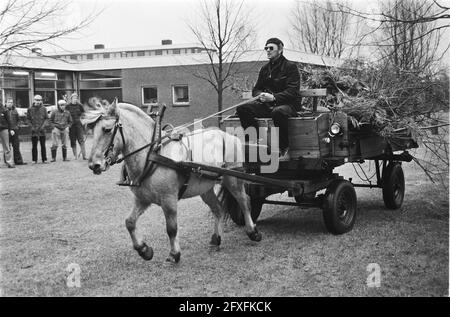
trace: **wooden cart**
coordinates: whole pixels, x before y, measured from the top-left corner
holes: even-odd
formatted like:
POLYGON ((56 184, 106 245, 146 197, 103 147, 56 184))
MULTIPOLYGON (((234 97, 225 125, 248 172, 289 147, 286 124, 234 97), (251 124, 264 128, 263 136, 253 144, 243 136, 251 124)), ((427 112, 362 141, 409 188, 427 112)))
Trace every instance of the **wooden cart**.
MULTIPOLYGON (((300 113, 299 117, 289 119, 289 134, 290 160, 280 162, 279 169, 273 173, 261 173, 261 162, 247 162, 245 166, 247 175, 234 175, 248 180, 247 191, 250 197, 252 218, 256 222, 264 204, 290 205, 311 207, 315 206, 323 209, 323 217, 327 230, 334 234, 341 234, 352 230, 356 218, 357 200, 354 187, 381 188, 385 205, 389 209, 399 209, 403 202, 405 187, 404 176, 401 163, 411 161, 412 157, 406 150, 417 147, 416 141, 406 130, 404 135, 396 140, 384 138, 373 132, 370 126, 364 125, 357 129, 349 127, 347 114, 339 111, 317 110, 317 99, 327 94, 325 89, 302 91, 303 97, 314 97, 314 106, 311 112, 300 113), (376 182, 356 183, 351 179, 347 180, 333 171, 335 168, 347 163, 361 164, 367 161, 374 161, 376 170, 376 182), (286 192, 295 200, 291 202, 267 200, 268 195, 286 192), (319 195, 315 193, 324 189, 326 193, 319 195)), ((241 126, 238 118, 226 118, 223 123, 224 129, 241 126)), ((244 225, 242 213, 236 212, 230 216, 237 225, 244 225)), ((274 123, 269 119, 259 119, 260 127, 267 127, 269 132, 274 123)))

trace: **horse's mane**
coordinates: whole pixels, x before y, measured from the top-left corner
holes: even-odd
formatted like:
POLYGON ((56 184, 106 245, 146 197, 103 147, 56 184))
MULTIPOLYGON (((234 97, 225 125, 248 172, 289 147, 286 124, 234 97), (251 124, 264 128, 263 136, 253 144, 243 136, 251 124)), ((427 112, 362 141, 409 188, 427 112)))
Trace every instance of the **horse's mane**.
MULTIPOLYGON (((107 116, 108 116, 108 109, 104 107, 97 107, 97 108, 84 112, 83 117, 82 115, 81 121, 83 125, 86 125, 94 123, 102 117, 107 116)), ((119 113, 121 111, 120 110, 124 110, 129 111, 136 114, 138 117, 143 118, 148 118, 153 123, 153 119, 148 116, 145 112, 138 107, 135 106, 131 104, 125 103, 118 103, 117 106, 119 108, 119 113)))
POLYGON ((86 125, 94 123, 98 120, 103 116, 106 116, 106 109, 100 108, 93 110, 85 111, 81 117, 80 120, 83 125, 86 125))

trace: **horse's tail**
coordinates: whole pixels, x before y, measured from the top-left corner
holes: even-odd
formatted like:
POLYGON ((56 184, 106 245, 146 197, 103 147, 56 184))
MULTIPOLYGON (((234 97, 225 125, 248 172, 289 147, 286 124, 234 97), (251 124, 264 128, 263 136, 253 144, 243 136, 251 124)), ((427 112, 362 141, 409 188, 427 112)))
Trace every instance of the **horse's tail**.
POLYGON ((226 215, 230 217, 234 222, 240 226, 245 225, 243 214, 238 202, 228 189, 222 185, 217 195, 221 205, 226 215))

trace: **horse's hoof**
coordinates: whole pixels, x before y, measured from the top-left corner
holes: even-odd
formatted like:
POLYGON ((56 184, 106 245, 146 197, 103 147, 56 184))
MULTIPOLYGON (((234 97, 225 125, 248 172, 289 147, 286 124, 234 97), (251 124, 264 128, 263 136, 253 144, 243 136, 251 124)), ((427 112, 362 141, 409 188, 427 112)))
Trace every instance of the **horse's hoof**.
POLYGON ((136 250, 141 257, 145 260, 148 261, 152 259, 154 254, 153 250, 150 246, 149 248, 144 242, 143 245, 140 247, 136 248, 136 250))
POLYGON ((174 263, 178 263, 180 261, 181 253, 180 252, 173 254, 174 253, 169 253, 169 257, 166 260, 166 262, 174 263))
POLYGON ((258 232, 258 231, 255 226, 253 233, 252 231, 251 233, 248 233, 248 235, 250 239, 250 240, 258 242, 262 240, 262 234, 258 232))
POLYGON ((210 245, 213 246, 220 246, 221 242, 221 236, 218 235, 214 233, 211 238, 210 245))

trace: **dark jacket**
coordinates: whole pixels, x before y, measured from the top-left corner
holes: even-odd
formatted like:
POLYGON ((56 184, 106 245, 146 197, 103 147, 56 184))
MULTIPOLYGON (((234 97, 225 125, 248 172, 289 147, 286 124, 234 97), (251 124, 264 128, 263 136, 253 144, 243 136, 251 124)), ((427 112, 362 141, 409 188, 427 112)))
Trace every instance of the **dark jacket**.
POLYGON ((10 129, 13 130, 18 130, 19 128, 19 114, 15 106, 11 106, 13 107, 10 109, 8 109, 9 118, 10 122, 10 129))
POLYGON ((28 109, 27 113, 27 117, 28 121, 31 126, 32 137, 33 136, 45 136, 45 129, 44 129, 48 119, 47 110, 44 105, 38 106, 33 105, 28 109))
POLYGON ((58 128, 59 130, 63 130, 72 125, 72 118, 70 112, 66 110, 62 111, 58 104, 57 109, 56 109, 51 113, 50 120, 51 125, 52 123, 52 128, 58 128))
POLYGON ((73 103, 68 103, 66 106, 66 111, 69 111, 71 115, 73 123, 77 124, 81 123, 80 118, 80 117, 84 112, 84 110, 83 106, 79 103, 71 104, 73 103))
POLYGON ((275 106, 285 105, 289 105, 294 107, 298 112, 300 109, 300 96, 299 92, 300 88, 300 75, 296 64, 287 60, 282 54, 277 60, 272 63, 270 62, 263 66, 260 71, 257 82, 252 92, 253 96, 256 96, 263 92, 267 92, 273 94, 275 98, 275 106))
POLYGON ((9 118, 8 111, 5 106, 0 105, 0 130, 2 130, 6 129, 10 130, 10 122, 9 118))

